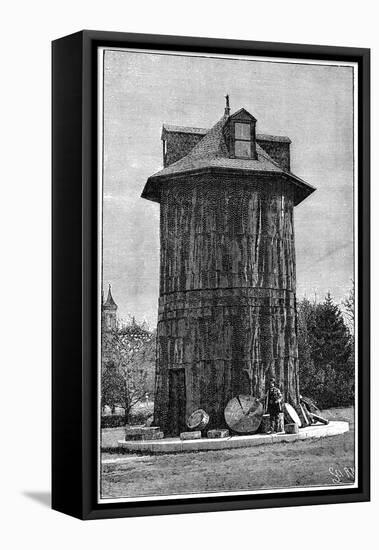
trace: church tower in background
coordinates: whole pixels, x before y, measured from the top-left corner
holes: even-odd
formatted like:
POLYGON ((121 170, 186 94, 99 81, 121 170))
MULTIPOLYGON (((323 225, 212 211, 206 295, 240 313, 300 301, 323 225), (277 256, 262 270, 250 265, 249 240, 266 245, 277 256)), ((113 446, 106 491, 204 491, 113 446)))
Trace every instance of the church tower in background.
POLYGON ((117 311, 118 307, 113 298, 111 290, 111 286, 109 283, 108 293, 106 301, 102 300, 102 333, 108 333, 117 328, 117 311))

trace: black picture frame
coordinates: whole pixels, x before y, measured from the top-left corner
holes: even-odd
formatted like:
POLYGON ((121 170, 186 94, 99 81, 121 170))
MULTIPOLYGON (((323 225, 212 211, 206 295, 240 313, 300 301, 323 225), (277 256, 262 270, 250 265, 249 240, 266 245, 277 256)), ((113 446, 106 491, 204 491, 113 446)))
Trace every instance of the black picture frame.
POLYGON ((85 30, 54 41, 52 45, 52 124, 53 236, 52 297, 53 301, 52 410, 52 509, 83 519, 109 518, 166 514, 368 501, 370 497, 370 203, 370 49, 172 36, 137 34, 85 30), (97 97, 97 47, 137 48, 230 54, 358 62, 358 246, 359 300, 358 313, 359 341, 358 398, 358 456, 359 466, 358 487, 285 493, 164 500, 126 503, 97 504, 97 372, 96 368, 97 308, 97 97))

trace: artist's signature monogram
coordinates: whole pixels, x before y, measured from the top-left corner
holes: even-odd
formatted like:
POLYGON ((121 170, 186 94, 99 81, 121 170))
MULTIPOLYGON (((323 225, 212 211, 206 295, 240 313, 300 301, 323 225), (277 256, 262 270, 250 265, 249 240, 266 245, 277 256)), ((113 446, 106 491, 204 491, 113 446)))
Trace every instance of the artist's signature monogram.
POLYGON ((337 484, 349 481, 354 481, 355 477, 355 472, 354 467, 334 468, 336 467, 331 466, 329 469, 329 473, 331 474, 333 483, 337 484))

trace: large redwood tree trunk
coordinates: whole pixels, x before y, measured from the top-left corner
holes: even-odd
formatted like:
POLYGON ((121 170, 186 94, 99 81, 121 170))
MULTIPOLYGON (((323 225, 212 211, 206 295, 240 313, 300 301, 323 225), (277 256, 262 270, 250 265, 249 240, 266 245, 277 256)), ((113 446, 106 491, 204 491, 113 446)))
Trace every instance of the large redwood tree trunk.
POLYGON ((224 409, 229 399, 239 394, 253 394, 256 398, 264 395, 268 377, 275 376, 286 400, 294 405, 298 404, 298 364, 296 322, 295 275, 295 255, 293 217, 293 188, 276 176, 191 176, 161 186, 161 263, 156 375, 155 422, 167 435, 176 434, 185 428, 185 417, 198 408, 203 408, 210 416, 210 427, 225 427, 224 409))

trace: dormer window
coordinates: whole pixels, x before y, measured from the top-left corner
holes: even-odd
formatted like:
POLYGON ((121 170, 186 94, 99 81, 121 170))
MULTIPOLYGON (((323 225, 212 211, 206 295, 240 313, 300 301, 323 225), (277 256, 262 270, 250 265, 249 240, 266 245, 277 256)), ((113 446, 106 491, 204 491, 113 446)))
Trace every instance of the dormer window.
POLYGON ((256 119, 249 113, 245 109, 241 109, 230 117, 224 129, 224 134, 231 158, 250 159, 256 159, 256 135, 255 131, 256 119))
POLYGON ((246 123, 240 123, 236 122, 234 125, 235 133, 235 157, 251 158, 251 125, 246 123))

